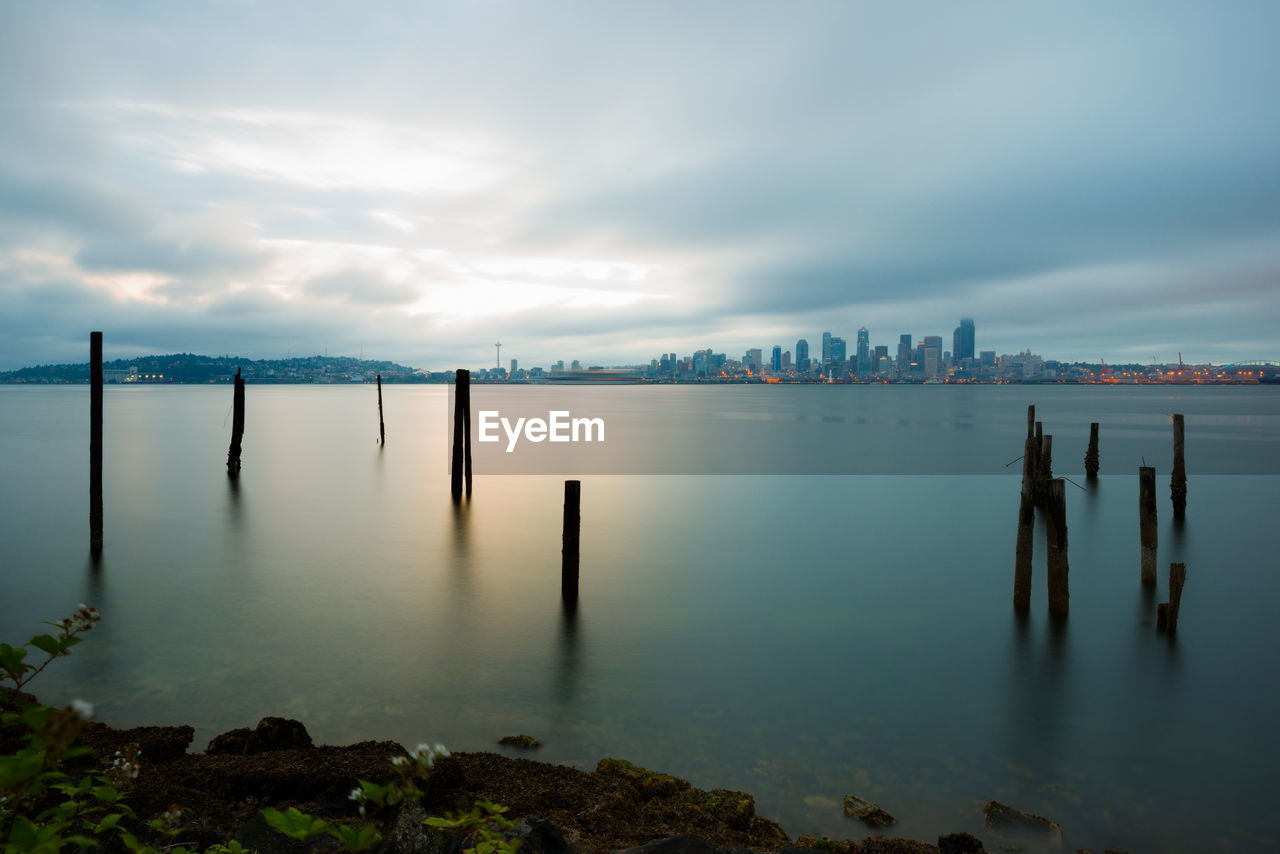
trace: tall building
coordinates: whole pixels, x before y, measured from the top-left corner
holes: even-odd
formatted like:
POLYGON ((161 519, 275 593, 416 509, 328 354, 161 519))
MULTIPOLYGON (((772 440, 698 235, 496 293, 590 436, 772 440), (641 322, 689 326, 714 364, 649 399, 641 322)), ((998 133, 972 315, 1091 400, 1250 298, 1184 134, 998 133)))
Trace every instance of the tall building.
POLYGON ((782 350, 780 345, 773 345, 771 357, 771 368, 776 373, 780 373, 782 369, 782 350))
POLYGON ((744 364, 751 370, 757 373, 761 370, 763 362, 762 349, 758 348, 752 348, 747 350, 744 356, 744 364))
POLYGON ((509 373, 513 375, 517 373, 518 369, 518 359, 512 358, 510 361, 510 369, 509 373))
POLYGON ((857 335, 856 368, 858 377, 865 377, 871 374, 871 364, 869 338, 869 330, 864 326, 859 329, 857 335))
POLYGON ((809 353, 809 347, 806 339, 798 339, 796 346, 796 365, 797 369, 801 374, 805 374, 810 370, 811 364, 809 353))
POLYGON ((925 336, 923 340, 922 351, 922 362, 925 366, 925 376, 931 376, 936 375, 942 359, 943 351, 942 336, 925 336), (934 351, 932 368, 930 368, 928 352, 930 350, 934 351))
POLYGON ((822 336, 822 350, 821 361, 824 366, 829 365, 832 359, 832 345, 833 337, 830 332, 824 332, 822 336))
POLYGON ((846 342, 842 337, 830 337, 830 357, 826 364, 829 366, 840 365, 846 360, 846 342))
POLYGON ((878 373, 885 374, 891 372, 885 366, 891 367, 891 361, 888 355, 888 345, 876 345, 871 355, 871 363, 874 370, 878 373))
POLYGON ((975 331, 973 318, 962 318, 958 327, 953 332, 953 363, 960 364, 965 359, 973 359, 975 354, 975 331))
POLYGON ((909 333, 900 335, 896 356, 897 368, 899 374, 905 376, 910 367, 912 346, 912 336, 909 333))

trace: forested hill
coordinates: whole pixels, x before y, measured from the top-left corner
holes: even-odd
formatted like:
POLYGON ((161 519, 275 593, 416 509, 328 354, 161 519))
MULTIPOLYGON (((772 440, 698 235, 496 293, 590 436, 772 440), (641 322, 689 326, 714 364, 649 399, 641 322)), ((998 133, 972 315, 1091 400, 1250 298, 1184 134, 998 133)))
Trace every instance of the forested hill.
MULTIPOLYGON (((341 357, 316 356, 273 360, 256 360, 230 356, 213 357, 184 353, 103 362, 106 382, 191 383, 229 382, 239 368, 247 381, 263 383, 339 383, 371 381, 380 373, 384 383, 444 382, 453 373, 439 372, 429 373, 392 362, 341 357)), ((1 383, 81 383, 90 381, 88 362, 76 364, 42 365, 0 373, 1 383)))

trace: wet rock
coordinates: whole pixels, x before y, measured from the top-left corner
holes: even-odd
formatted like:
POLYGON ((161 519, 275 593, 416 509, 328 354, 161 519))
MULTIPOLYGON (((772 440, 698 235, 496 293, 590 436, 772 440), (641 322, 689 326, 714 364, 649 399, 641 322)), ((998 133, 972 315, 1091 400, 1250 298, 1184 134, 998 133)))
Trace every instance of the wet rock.
POLYGON ((266 717, 261 720, 249 738, 246 750, 246 754, 255 754, 273 751, 309 749, 314 746, 311 738, 304 725, 297 720, 274 717, 266 717))
POLYGON ((730 790, 719 789, 708 791, 701 805, 716 818, 733 829, 745 831, 749 829, 755 816, 755 804, 754 797, 748 793, 730 790))
POLYGON ((876 836, 864 839, 858 849, 859 854, 936 854, 936 847, 925 843, 901 838, 889 838, 876 836))
POLYGON ((981 841, 970 834, 961 832, 945 834, 939 837, 938 846, 940 854, 985 854, 985 850, 981 841))
POLYGON ((834 854, 855 854, 858 850, 853 842, 847 841, 838 841, 829 839, 825 837, 817 837, 802 833, 796 840, 796 846, 803 850, 830 852, 834 854))
POLYGON ((516 831, 521 843, 519 850, 525 854, 571 854, 572 850, 560 828, 552 821, 535 816, 531 816, 517 824, 516 831))
POLYGON ((850 794, 844 797, 844 811, 846 815, 861 820, 869 826, 875 828, 882 827, 894 824, 896 819, 880 806, 870 801, 850 794))
POLYGON ((276 717, 267 717, 262 719, 254 730, 238 728, 216 736, 205 750, 206 755, 225 755, 234 756, 255 755, 272 751, 309 749, 314 746, 311 737, 302 723, 295 720, 276 717))
POLYGON ((997 831, 1009 831, 1017 834, 1034 835, 1048 839, 1056 847, 1061 845, 1062 837, 1061 825, 1041 816, 1031 814, 994 800, 990 800, 982 807, 987 826, 997 831))
POLYGON ((512 736, 504 736, 497 742, 501 745, 526 750, 535 749, 541 746, 540 741, 533 737, 525 734, 520 734, 512 736))
POLYGON ((660 839, 654 840, 639 846, 622 850, 617 854, 715 854, 715 849, 708 840, 701 836, 694 834, 684 834, 660 839))
POLYGON ((236 728, 225 733, 219 734, 212 739, 205 751, 206 755, 230 755, 237 756, 246 754, 249 741, 253 731, 247 728, 236 728))
POLYGON ((436 848, 433 837, 428 834, 423 822, 427 814, 418 801, 406 800, 399 803, 382 828, 383 839, 376 850, 376 854, 435 854, 436 848))
POLYGON ((595 773, 602 776, 611 777, 627 781, 635 787, 641 799, 646 800, 656 797, 666 797, 692 788, 688 781, 666 774, 649 770, 620 759, 604 758, 598 764, 595 773))

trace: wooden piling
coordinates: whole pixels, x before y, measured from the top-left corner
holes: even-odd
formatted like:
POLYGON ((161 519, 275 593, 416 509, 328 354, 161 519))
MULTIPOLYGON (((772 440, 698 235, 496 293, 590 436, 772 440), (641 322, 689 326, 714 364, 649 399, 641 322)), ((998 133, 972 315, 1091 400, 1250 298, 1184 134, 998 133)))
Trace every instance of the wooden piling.
POLYGON ((455 500, 462 496, 464 480, 464 438, 467 431, 464 428, 463 387, 469 385, 469 372, 464 369, 457 369, 455 373, 451 461, 450 471, 451 475, 451 494, 455 500))
POLYGON ((1087 478, 1091 480, 1097 478, 1099 467, 1099 454, 1098 450, 1099 430, 1099 422, 1092 422, 1090 426, 1090 436, 1088 446, 1084 460, 1084 464, 1087 478))
POLYGON ((1066 614, 1069 607, 1069 583, 1068 544, 1065 501, 1065 480, 1058 478, 1045 481, 1045 510, 1047 541, 1047 575, 1048 605, 1050 613, 1066 614))
POLYGON ((581 483, 577 480, 565 480, 562 544, 562 599, 570 603, 577 602, 578 592, 581 518, 580 513, 581 483))
POLYGON ((1171 478, 1171 497, 1175 519, 1183 519, 1185 514, 1187 487, 1184 454, 1184 418, 1182 414, 1173 414, 1173 433, 1174 453, 1173 466, 1171 478))
POLYGON ((1034 534, 1034 503, 1024 490, 1020 498, 1015 560, 1015 572, 1013 602, 1016 610, 1028 610, 1030 605, 1032 578, 1032 565, 1034 534))
POLYGON ((1037 466, 1037 500, 1039 504, 1044 505, 1047 495, 1048 482, 1053 478, 1052 469, 1052 442, 1053 438, 1051 434, 1046 434, 1041 438, 1037 466))
POLYGON ((1181 595, 1186 577, 1186 570, 1185 563, 1170 563, 1169 590, 1170 599, 1167 606, 1165 630, 1171 633, 1176 633, 1181 595))
POLYGON ((103 549, 103 538, 104 518, 102 488, 103 470, 103 332, 92 331, 90 337, 90 545, 92 555, 99 555, 103 549))
POLYGON ((1029 405, 1027 413, 1027 438, 1034 438, 1035 411, 1035 405, 1029 405))
POLYGON ((1034 501, 1035 494, 1037 463, 1037 452, 1038 448, 1034 436, 1029 435, 1024 442, 1023 469, 1022 478, 1022 495, 1029 500, 1034 501))
POLYGON ((1156 580, 1156 564, 1158 537, 1155 480, 1155 467, 1141 466, 1139 470, 1139 506, 1141 579, 1143 584, 1154 584, 1156 580))
POLYGON ((239 367, 234 379, 232 436, 228 454, 227 467, 229 477, 237 477, 241 468, 241 447, 244 428, 245 386, 239 367))
POLYGON ((382 390, 381 378, 380 373, 376 375, 378 405, 380 445, 385 445, 385 427, 383 415, 382 390))

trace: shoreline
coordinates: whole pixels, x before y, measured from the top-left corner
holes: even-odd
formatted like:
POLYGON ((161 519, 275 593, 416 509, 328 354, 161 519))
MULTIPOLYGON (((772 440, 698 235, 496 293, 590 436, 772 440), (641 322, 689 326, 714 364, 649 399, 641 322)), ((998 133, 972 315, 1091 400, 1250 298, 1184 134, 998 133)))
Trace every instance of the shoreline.
MULTIPOLYGON (((602 758, 594 771, 487 752, 457 753, 438 760, 423 788, 421 808, 431 815, 466 812, 481 797, 504 806, 526 836, 521 851, 566 854, 626 850, 642 846, 656 854, 828 851, 846 854, 926 854, 930 852, 980 852, 987 850, 969 834, 947 834, 937 844, 880 835, 869 825, 862 841, 826 839, 803 834, 792 840, 776 821, 756 814, 752 794, 724 789, 700 790, 681 778, 640 767, 620 759, 602 758)), ((297 850, 287 838, 267 828, 259 812, 262 807, 297 808, 325 818, 357 818, 357 809, 348 796, 357 779, 384 782, 394 777, 391 760, 409 753, 394 741, 364 741, 342 746, 314 745, 302 722, 269 716, 252 729, 240 728, 216 736, 204 752, 189 752, 196 731, 190 726, 143 726, 121 730, 99 722, 89 723, 79 736, 98 762, 133 744, 141 754, 141 767, 127 800, 143 822, 178 806, 182 811, 180 842, 199 850, 234 839, 265 854, 297 850)), ((387 807, 382 814, 384 840, 377 854, 411 854, 417 848, 389 848, 400 809, 387 807)), ((12 752, 22 746, 16 729, 0 729, 0 752, 12 752)), ((37 700, 29 695, 0 697, 0 708, 12 709, 37 700)))

